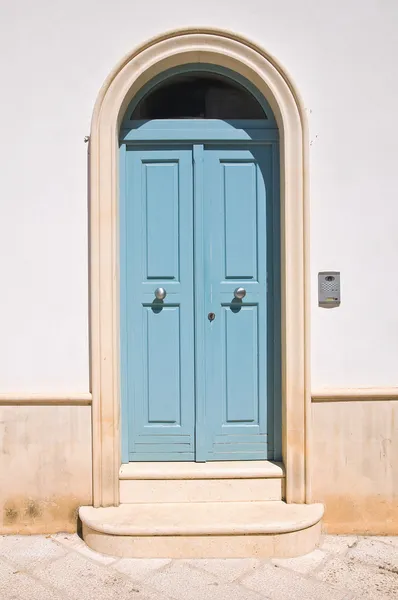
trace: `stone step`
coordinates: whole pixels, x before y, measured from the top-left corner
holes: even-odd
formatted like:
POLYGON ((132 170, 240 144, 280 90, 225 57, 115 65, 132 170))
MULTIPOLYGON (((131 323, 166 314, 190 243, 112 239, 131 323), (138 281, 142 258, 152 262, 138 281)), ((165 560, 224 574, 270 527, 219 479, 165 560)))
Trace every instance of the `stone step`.
POLYGON ((268 461, 238 461, 234 462, 188 463, 130 463, 122 466, 120 470, 120 503, 221 502, 239 501, 243 502, 281 500, 284 493, 284 472, 281 464, 268 461))
POLYGON ((211 502, 128 504, 107 508, 81 507, 79 513, 83 528, 83 537, 89 547, 105 554, 123 557, 181 558, 276 557, 292 557, 312 551, 319 542, 321 530, 320 520, 323 514, 323 504, 287 504, 281 501, 255 502, 211 502))

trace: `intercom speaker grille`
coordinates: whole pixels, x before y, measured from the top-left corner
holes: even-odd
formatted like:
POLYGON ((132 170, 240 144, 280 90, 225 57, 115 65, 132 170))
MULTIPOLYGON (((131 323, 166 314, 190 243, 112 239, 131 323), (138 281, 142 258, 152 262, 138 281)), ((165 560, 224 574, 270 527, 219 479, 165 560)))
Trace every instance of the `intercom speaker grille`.
POLYGON ((321 284, 322 288, 325 292, 328 292, 337 291, 337 288, 335 280, 331 281, 327 281, 323 280, 321 284))
POLYGON ((318 300, 319 306, 324 307, 332 308, 340 305, 340 272, 328 272, 320 272, 318 275, 318 300))

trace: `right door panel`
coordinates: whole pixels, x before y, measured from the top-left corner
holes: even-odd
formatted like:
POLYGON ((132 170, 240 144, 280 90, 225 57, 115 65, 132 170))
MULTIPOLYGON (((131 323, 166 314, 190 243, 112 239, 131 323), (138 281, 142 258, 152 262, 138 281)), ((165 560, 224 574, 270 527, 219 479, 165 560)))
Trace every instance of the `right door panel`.
POLYGON ((207 313, 215 313, 215 320, 206 319, 204 368, 205 374, 204 425, 196 434, 205 438, 200 445, 205 451, 202 460, 251 460, 267 458, 267 236, 267 215, 272 198, 272 151, 270 146, 261 146, 251 149, 206 148, 204 155, 204 246, 205 250, 204 273, 204 301, 207 313), (235 298, 234 293, 237 288, 244 288, 246 294, 243 299, 235 298))

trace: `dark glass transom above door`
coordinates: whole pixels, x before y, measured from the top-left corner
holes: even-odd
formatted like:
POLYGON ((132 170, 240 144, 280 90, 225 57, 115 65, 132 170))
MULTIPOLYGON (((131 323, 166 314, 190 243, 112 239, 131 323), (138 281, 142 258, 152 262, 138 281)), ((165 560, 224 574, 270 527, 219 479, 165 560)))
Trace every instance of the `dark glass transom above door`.
POLYGON ((268 119, 267 115, 254 96, 243 87, 231 79, 217 74, 198 72, 191 72, 172 76, 159 84, 141 99, 134 109, 130 116, 130 120, 177 119, 198 119, 257 120, 268 119))

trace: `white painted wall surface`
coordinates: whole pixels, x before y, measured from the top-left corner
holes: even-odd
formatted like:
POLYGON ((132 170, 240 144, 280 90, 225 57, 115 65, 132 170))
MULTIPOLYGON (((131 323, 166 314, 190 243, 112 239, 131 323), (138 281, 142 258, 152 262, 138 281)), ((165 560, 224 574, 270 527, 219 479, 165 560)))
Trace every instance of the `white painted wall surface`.
POLYGON ((181 26, 211 26, 231 29, 254 40, 276 56, 293 77, 308 108, 311 143, 312 388, 398 385, 398 234, 398 121, 397 117, 398 3, 394 0, 280 0, 232 0, 189 2, 182 0, 135 2, 128 0, 21 0, 0 3, 0 67, 3 83, 0 98, 0 246, 1 281, 0 322, 0 392, 86 392, 89 386, 86 148, 82 139, 88 134, 93 106, 101 85, 116 63, 134 46, 159 33, 181 26), (331 269, 342 270, 342 306, 330 311, 317 308, 317 271, 331 269))

